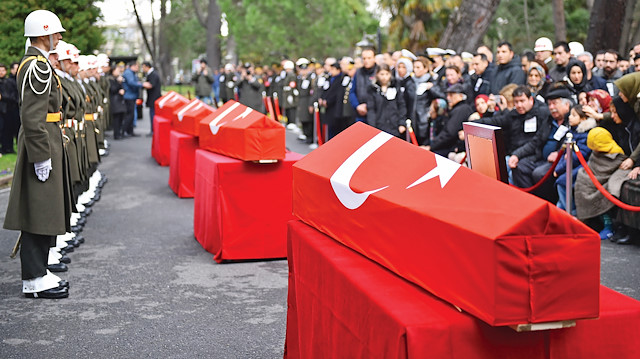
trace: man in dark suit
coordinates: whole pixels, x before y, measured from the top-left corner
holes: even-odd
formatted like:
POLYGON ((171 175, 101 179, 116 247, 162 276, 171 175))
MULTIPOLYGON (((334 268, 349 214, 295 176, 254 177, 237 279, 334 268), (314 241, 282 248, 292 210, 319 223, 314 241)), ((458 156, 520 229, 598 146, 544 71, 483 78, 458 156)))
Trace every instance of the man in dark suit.
POLYGON ((146 80, 143 84, 143 86, 147 91, 147 99, 146 104, 149 108, 149 112, 151 131, 147 136, 151 136, 153 132, 153 124, 155 112, 155 102, 161 95, 161 85, 160 78, 150 62, 146 61, 142 63, 142 69, 146 76, 146 80))

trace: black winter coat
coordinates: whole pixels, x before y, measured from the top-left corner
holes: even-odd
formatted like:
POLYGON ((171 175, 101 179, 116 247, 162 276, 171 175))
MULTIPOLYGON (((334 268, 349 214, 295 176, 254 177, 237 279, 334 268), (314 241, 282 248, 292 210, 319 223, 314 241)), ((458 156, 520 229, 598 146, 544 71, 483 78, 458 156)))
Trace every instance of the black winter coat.
POLYGON ((514 109, 506 113, 488 118, 482 118, 476 122, 502 127, 504 135, 506 152, 509 155, 516 155, 519 159, 533 154, 538 158, 542 158, 542 149, 544 143, 538 144, 532 143, 538 132, 543 132, 542 137, 546 141, 550 127, 550 121, 552 121, 548 107, 544 104, 534 100, 534 104, 531 110, 525 114, 521 115, 514 109), (525 128, 525 121, 531 120, 535 117, 535 129, 530 125, 525 128))
POLYGON ((117 114, 126 112, 126 107, 123 95, 118 92, 123 88, 121 82, 117 81, 117 79, 112 76, 109 76, 110 88, 110 112, 113 114, 117 114))
POLYGON ((449 117, 445 124, 444 128, 431 142, 431 151, 446 157, 449 152, 460 151, 464 150, 464 143, 458 138, 458 132, 463 129, 462 123, 468 121, 469 116, 474 112, 471 106, 461 101, 452 108, 449 113, 449 117))
POLYGON ((399 86, 393 80, 384 94, 377 84, 370 85, 367 103, 367 123, 372 126, 400 138, 403 138, 400 133, 398 127, 406 125, 406 105, 399 86))
POLYGON ((526 76, 524 71, 522 70, 520 57, 516 55, 509 63, 502 65, 498 65, 495 75, 493 76, 493 80, 491 84, 491 94, 499 94, 500 90, 505 86, 512 83, 522 85, 526 83, 526 76))

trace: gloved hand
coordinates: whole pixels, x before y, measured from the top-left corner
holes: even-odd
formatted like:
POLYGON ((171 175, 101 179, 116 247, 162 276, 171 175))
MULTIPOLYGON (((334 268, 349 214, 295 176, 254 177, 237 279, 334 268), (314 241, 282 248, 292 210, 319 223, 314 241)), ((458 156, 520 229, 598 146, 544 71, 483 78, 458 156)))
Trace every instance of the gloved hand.
POLYGON ((51 163, 51 159, 47 159, 47 160, 40 162, 34 163, 35 171, 35 172, 37 176, 40 181, 45 182, 49 177, 50 172, 52 169, 51 163))

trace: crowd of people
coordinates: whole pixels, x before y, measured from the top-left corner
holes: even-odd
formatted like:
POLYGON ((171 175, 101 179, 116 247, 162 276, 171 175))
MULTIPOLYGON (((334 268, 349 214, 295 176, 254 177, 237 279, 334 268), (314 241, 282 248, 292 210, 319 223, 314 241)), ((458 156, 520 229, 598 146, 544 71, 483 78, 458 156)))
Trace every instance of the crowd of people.
POLYGON ((509 183, 526 190, 550 175, 533 193, 566 209, 566 175, 573 178, 575 198, 571 203, 570 212, 601 231, 601 237, 622 244, 630 243, 640 227, 640 220, 621 221, 620 211, 595 188, 574 155, 572 173, 566 173, 566 160, 562 157, 551 172, 568 133, 572 135, 583 155, 590 160, 597 177, 613 195, 620 196, 622 184, 629 181, 629 188, 640 172, 639 156, 640 126, 636 99, 640 91, 640 53, 640 43, 626 57, 611 49, 590 53, 579 43, 555 42, 542 36, 533 44, 533 50, 517 55, 508 41, 499 42, 494 51, 481 45, 474 54, 429 47, 423 53, 414 54, 406 50, 377 54, 374 49, 365 48, 359 57, 326 58, 323 62, 305 58, 287 59, 270 67, 247 63, 236 66, 229 64, 218 70, 210 70, 204 61, 194 77, 197 85, 196 94, 205 101, 220 103, 233 99, 264 113, 266 100, 274 97, 288 129, 299 133, 299 140, 311 143, 314 138, 314 103, 317 103, 325 139, 330 139, 355 122, 361 121, 403 139, 407 138, 407 118, 410 122, 419 146, 459 162, 466 157, 462 123, 468 121, 500 126, 504 133, 509 183))

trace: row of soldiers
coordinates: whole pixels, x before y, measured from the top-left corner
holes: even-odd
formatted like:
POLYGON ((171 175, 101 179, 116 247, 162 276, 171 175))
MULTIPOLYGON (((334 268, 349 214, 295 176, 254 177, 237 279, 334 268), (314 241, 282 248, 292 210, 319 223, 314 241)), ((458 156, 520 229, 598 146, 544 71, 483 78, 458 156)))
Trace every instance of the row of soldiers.
POLYGON ((76 47, 61 41, 64 29, 57 15, 47 10, 35 10, 25 20, 26 51, 17 71, 21 126, 18 136, 16 166, 4 225, 5 229, 21 231, 12 256, 20 250, 23 292, 27 298, 66 298, 69 294, 69 283, 51 272, 65 272, 70 261, 66 254, 85 241, 79 234, 94 202, 98 200, 106 178, 97 169, 102 154, 106 156, 107 144, 104 138, 104 130, 108 125, 108 81, 99 74, 98 67, 109 63, 102 57, 82 57, 76 47))
MULTIPOLYGON (((299 58, 295 63, 290 60, 283 60, 278 68, 263 68, 247 63, 236 68, 231 64, 227 64, 219 77, 220 87, 219 96, 222 103, 232 100, 236 100, 247 106, 264 113, 268 111, 267 106, 270 101, 276 114, 280 114, 287 124, 287 128, 295 131, 299 130, 298 123, 302 127, 302 131, 299 135, 298 139, 309 144, 313 142, 314 120, 314 103, 320 103, 318 109, 322 124, 333 124, 337 118, 350 118, 354 115, 353 110, 348 104, 348 96, 351 89, 351 79, 355 70, 354 61, 348 58, 339 62, 334 58, 328 58, 324 64, 316 63, 304 58, 299 58), (343 75, 331 91, 332 79, 337 76, 331 72, 337 72, 343 75)), ((333 131, 329 130, 328 136, 333 137, 339 130, 333 131)))

